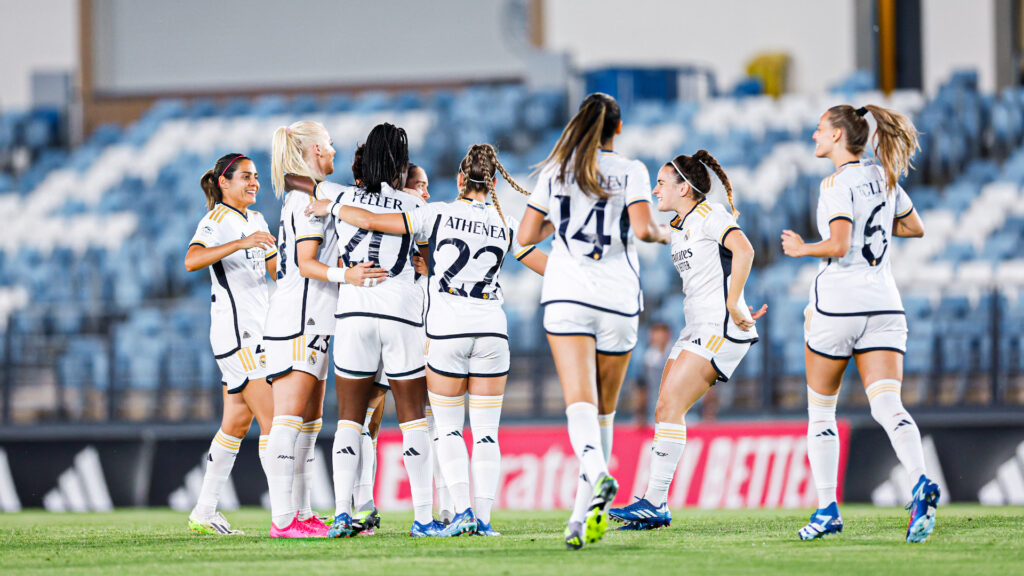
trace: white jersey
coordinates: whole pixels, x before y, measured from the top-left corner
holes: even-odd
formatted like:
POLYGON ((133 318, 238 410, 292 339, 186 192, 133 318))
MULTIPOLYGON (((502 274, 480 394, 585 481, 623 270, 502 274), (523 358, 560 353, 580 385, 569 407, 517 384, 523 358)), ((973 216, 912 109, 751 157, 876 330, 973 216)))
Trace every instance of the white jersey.
MULTIPOLYGON (((335 218, 335 228, 338 239, 338 248, 343 267, 350 267, 369 261, 388 272, 388 277, 375 287, 340 285, 335 317, 367 316, 398 321, 417 326, 423 326, 423 302, 422 291, 414 282, 414 268, 411 260, 412 238, 410 234, 390 235, 360 229, 335 218)), ((335 201, 344 206, 352 206, 376 213, 398 213, 411 211, 425 204, 420 198, 394 189, 383 183, 378 194, 354 187, 342 187, 335 201)))
MULTIPOLYGON (((236 251, 210 266, 211 283, 211 322, 210 339, 214 354, 218 359, 229 356, 241 348, 259 344, 262 340, 268 309, 268 293, 265 262, 277 256, 277 249, 273 248, 268 252, 259 247, 236 251)), ((246 237, 256 232, 269 232, 267 224, 260 212, 248 210, 244 213, 219 202, 200 222, 189 246, 213 247, 246 237)))
POLYGON ((333 334, 335 321, 334 314, 338 298, 338 284, 302 277, 297 262, 297 246, 303 242, 315 242, 319 244, 317 260, 328 266, 337 266, 337 240, 332 217, 305 216, 304 209, 316 199, 334 199, 341 191, 342 187, 332 183, 322 182, 317 185, 315 196, 296 190, 288 191, 282 207, 280 225, 277 237, 279 260, 277 270, 277 287, 270 299, 270 310, 266 323, 265 340, 289 340, 304 334, 327 335, 333 334))
POLYGON ((406 228, 419 245, 425 241, 429 247, 426 328, 428 338, 443 338, 495 336, 507 339, 507 320, 501 305, 503 297, 498 277, 507 252, 520 260, 535 248, 523 247, 517 242, 518 221, 508 217, 503 221, 495 208, 483 202, 461 198, 454 202, 429 204, 405 214, 406 228))
POLYGON ((890 254, 891 233, 894 220, 908 216, 914 208, 908 194, 899 186, 888 194, 884 172, 881 166, 868 161, 846 163, 839 171, 822 181, 816 217, 818 230, 823 240, 830 239, 830 222, 839 219, 849 220, 853 226, 850 250, 841 258, 822 258, 819 273, 811 287, 810 298, 819 313, 834 316, 848 316, 904 313, 901 298, 891 271, 890 254))
POLYGON ((578 187, 571 172, 566 174, 565 184, 557 180, 558 166, 549 165, 543 169, 528 207, 540 211, 555 228, 555 236, 544 277, 541 304, 568 302, 626 316, 637 316, 643 307, 637 256, 627 210, 628 205, 638 202, 651 202, 650 176, 643 163, 608 152, 601 151, 598 162, 603 188, 610 196, 602 199, 588 195, 578 187))
MULTIPOLYGON (((731 279, 732 253, 723 245, 728 234, 740 229, 730 212, 720 204, 704 201, 696 204, 685 216, 674 218, 671 223, 671 247, 673 263, 682 281, 682 290, 684 294, 684 312, 686 325, 711 324, 721 327, 720 335, 734 342, 756 342, 758 337, 755 329, 744 331, 739 329, 731 319, 726 306, 731 279)), ((746 311, 745 298, 741 292, 738 303, 746 311)))

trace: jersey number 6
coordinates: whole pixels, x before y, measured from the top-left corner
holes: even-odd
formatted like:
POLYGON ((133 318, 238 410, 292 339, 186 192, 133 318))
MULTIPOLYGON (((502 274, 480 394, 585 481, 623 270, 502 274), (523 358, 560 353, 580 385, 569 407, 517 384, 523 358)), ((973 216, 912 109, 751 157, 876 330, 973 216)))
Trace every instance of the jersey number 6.
POLYGON ((866 259, 870 266, 877 266, 885 254, 888 246, 888 240, 886 237, 885 231, 881 225, 874 225, 873 222, 878 214, 887 203, 883 202, 873 209, 867 221, 863 232, 864 238, 864 244, 862 248, 862 255, 866 259), (881 234, 881 252, 875 256, 872 250, 872 243, 870 238, 876 234, 881 234))

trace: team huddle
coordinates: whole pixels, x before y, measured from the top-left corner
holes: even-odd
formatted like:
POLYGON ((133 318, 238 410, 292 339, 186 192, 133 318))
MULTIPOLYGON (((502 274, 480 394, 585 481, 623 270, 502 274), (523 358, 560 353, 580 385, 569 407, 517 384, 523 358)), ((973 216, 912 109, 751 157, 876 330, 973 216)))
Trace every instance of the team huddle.
MULTIPOLYGON (((532 194, 510 178, 491 144, 472 145, 458 167, 458 198, 451 202, 429 202, 427 173, 410 162, 406 132, 386 122, 375 127, 355 152, 351 187, 328 182, 336 156, 329 134, 319 122, 297 122, 274 133, 271 163, 273 189, 283 204, 276 239, 261 214, 251 209, 259 189, 257 167, 245 154, 227 154, 201 179, 209 210, 188 246, 187 269, 211 269, 211 344, 223 377, 224 418, 210 448, 201 494, 189 518, 189 529, 208 534, 239 534, 217 510, 218 497, 253 417, 260 427, 259 455, 269 486, 272 538, 346 537, 373 534, 381 521, 373 499, 376 445, 385 393, 393 392, 414 511, 413 537, 500 536, 490 519, 502 468, 498 429, 510 358, 500 273, 508 254, 542 277, 543 323, 565 399, 569 439, 580 466, 575 503, 563 535, 569 550, 599 542, 613 518, 629 531, 669 526, 668 491, 686 444, 685 413, 717 382, 726 383, 758 337, 755 324, 768 310, 748 307, 743 295, 755 252, 739 226, 729 177, 707 150, 675 157, 660 166, 653 191, 645 164, 613 152, 622 124, 618 103, 605 93, 588 95, 541 166, 532 194), (668 244, 683 286, 685 325, 666 362, 658 395, 648 487, 631 505, 611 509, 619 485, 609 472, 616 408, 644 306, 636 241, 668 244), (331 363, 334 371, 338 418, 332 453, 335 508, 333 518, 320 518, 310 507, 311 473, 331 363), (530 201, 519 219, 502 211, 496 188, 498 174, 530 201), (668 227, 655 222, 651 205, 675 215, 668 227), (724 190, 729 207, 707 201, 717 186, 724 190), (463 438, 468 404, 473 456, 463 438), (535 247, 552 235, 549 254, 535 247)), ((839 387, 850 357, 857 363, 874 418, 884 427, 900 460, 915 480, 906 541, 923 542, 934 528, 939 489, 926 475, 920 432, 899 398, 908 330, 887 249, 892 236, 922 236, 924 225, 899 182, 917 146, 915 129, 906 117, 882 108, 840 105, 823 113, 815 135, 817 157, 831 159, 837 171, 823 181, 816 219, 822 242, 808 243, 791 231, 781 233, 785 255, 821 259, 805 316, 809 459, 820 506, 797 534, 805 540, 843 531, 836 495, 839 455, 835 413, 839 387), (861 159, 869 134, 866 113, 875 118, 874 160, 861 159)))

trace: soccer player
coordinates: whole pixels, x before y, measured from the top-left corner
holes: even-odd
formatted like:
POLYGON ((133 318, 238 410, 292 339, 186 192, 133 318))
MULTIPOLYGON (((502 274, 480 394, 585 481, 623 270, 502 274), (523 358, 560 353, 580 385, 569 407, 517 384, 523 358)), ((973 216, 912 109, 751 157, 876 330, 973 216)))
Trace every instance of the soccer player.
MULTIPOLYGON (((432 514, 430 440, 424 413, 426 399, 422 292, 415 284, 410 255, 412 235, 390 236, 370 231, 336 220, 335 225, 341 259, 347 268, 368 261, 385 270, 387 277, 366 279, 362 287, 343 284, 340 288, 336 315, 336 333, 345 335, 333 348, 339 411, 339 420, 334 446, 335 519, 328 534, 333 537, 349 537, 372 525, 373 514, 364 510, 352 515, 353 490, 360 458, 362 428, 376 375, 381 362, 395 398, 397 415, 403 435, 403 458, 409 478, 415 514, 413 535, 433 535, 436 531, 432 514)), ((424 204, 419 198, 403 192, 408 166, 408 146, 405 130, 386 123, 375 127, 367 137, 362 158, 362 187, 348 187, 333 202, 385 213, 408 211, 424 204)))
POLYGON ((599 540, 608 526, 606 509, 618 491, 618 483, 607 473, 612 441, 612 424, 619 393, 637 337, 637 324, 643 301, 633 236, 647 242, 669 243, 669 228, 656 224, 650 211, 651 192, 648 172, 641 162, 624 158, 613 151, 614 136, 621 132, 620 109, 613 97, 597 92, 586 97, 542 166, 539 179, 517 234, 521 246, 537 244, 554 231, 555 237, 543 284, 544 326, 564 393, 570 440, 581 466, 576 503, 564 535, 568 549, 576 549, 599 540))
POLYGON ((808 387, 808 456, 818 494, 819 507, 798 534, 804 541, 843 531, 843 523, 836 501, 839 448, 835 416, 838 393, 847 364, 852 356, 863 381, 873 417, 884 428, 899 460, 914 481, 906 542, 923 542, 933 530, 940 488, 927 477, 919 428, 901 402, 901 385, 908 328, 900 296, 892 274, 889 245, 892 236, 919 237, 924 233, 923 222, 897 180, 911 168, 911 158, 917 148, 917 131, 907 116, 873 105, 858 108, 840 104, 823 113, 814 134, 816 157, 830 159, 837 170, 821 183, 816 219, 821 242, 808 244, 792 230, 784 230, 780 239, 786 256, 820 258, 819 273, 810 287, 810 302, 805 312, 805 358, 808 387), (865 116, 871 113, 877 126, 873 140, 875 161, 861 158, 870 132, 865 116))
POLYGON ((685 415, 718 381, 727 382, 757 337, 755 321, 766 313, 766 305, 752 316, 742 293, 754 259, 753 247, 737 224, 731 183, 718 162, 704 149, 691 156, 681 155, 660 167, 654 192, 660 211, 674 211, 676 216, 671 223, 672 260, 683 282, 685 326, 665 362, 655 414, 655 432, 651 458, 649 483, 643 497, 626 507, 610 510, 611 517, 628 523, 622 529, 651 529, 669 525, 672 517, 667 505, 667 495, 686 441, 685 415), (711 171, 724 186, 731 210, 706 200, 712 185, 711 171))
POLYGON ((503 216, 495 190, 497 170, 518 192, 529 194, 508 175, 498 160, 494 148, 486 143, 472 146, 461 163, 458 178, 459 198, 453 202, 432 204, 402 214, 376 214, 352 206, 336 207, 340 219, 361 228, 392 234, 412 234, 416 242, 429 245, 429 280, 426 317, 427 345, 427 376, 430 404, 435 418, 438 437, 437 452, 442 472, 457 513, 439 535, 444 537, 470 533, 492 536, 501 535, 491 527, 490 515, 500 473, 500 453, 497 431, 510 362, 506 318, 501 306, 502 293, 498 278, 507 252, 542 276, 548 258, 542 251, 516 243, 517 221, 503 216), (469 392, 469 413, 474 444, 472 464, 474 496, 470 499, 470 462, 463 437, 466 393, 469 392))
POLYGON ((235 535, 243 532, 231 529, 229 522, 216 509, 219 495, 229 476, 241 443, 255 416, 260 429, 260 455, 262 460, 273 413, 271 389, 266 380, 266 360, 262 341, 268 306, 267 274, 275 276, 277 264, 275 242, 262 215, 247 208, 255 202, 259 188, 258 175, 253 162, 246 156, 236 153, 222 156, 213 168, 203 175, 201 182, 209 211, 200 222, 186 252, 185 267, 189 272, 209 267, 211 279, 211 346, 222 374, 223 394, 223 413, 221 427, 212 441, 199 500, 189 516, 189 529, 194 532, 218 535, 235 535))
POLYGON ((272 154, 272 175, 276 196, 284 197, 278 239, 279 266, 277 288, 271 298, 265 336, 270 376, 274 385, 274 418, 267 449, 268 482, 272 512, 271 537, 326 537, 328 527, 311 511, 309 494, 316 439, 320 429, 326 376, 329 368, 328 351, 335 324, 334 313, 338 297, 337 280, 361 285, 365 278, 381 278, 385 273, 367 263, 348 269, 332 267, 337 261, 336 237, 331 219, 305 216, 304 209, 318 194, 333 198, 341 192, 341 186, 323 180, 334 171, 335 150, 326 129, 317 122, 302 121, 277 129, 274 135, 272 154))

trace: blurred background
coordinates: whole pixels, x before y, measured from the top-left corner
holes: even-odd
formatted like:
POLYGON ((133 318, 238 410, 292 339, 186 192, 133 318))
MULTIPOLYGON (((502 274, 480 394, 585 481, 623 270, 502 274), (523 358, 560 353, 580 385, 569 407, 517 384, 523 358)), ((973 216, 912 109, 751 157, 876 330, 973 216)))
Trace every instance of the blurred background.
MULTIPOLYGON (((472 143, 495 143, 502 163, 527 189, 535 181, 530 168, 545 157, 584 94, 601 90, 619 98, 625 126, 616 151, 643 161, 652 173, 674 155, 708 148, 732 177, 742 227, 758 251, 746 300, 770 310, 758 325, 761 336, 728 384, 719 385, 692 417, 737 422, 801 419, 806 409, 801 316, 817 263, 782 257, 778 236, 784 227, 816 239, 813 218, 819 184, 833 165, 814 158, 811 136, 821 112, 837 103, 884 105, 910 115, 922 133, 914 170, 904 184, 928 227, 923 240, 894 240, 893 259, 910 326, 903 399, 947 461, 992 435, 1008 437, 954 484, 954 495, 979 500, 986 485, 991 504, 1024 499, 1024 298, 1024 92, 1021 63, 1024 16, 1021 0, 737 0, 722 2, 519 0, 244 1, 0 0, 0 413, 0 438, 10 450, 47 438, 210 438, 220 414, 220 376, 209 347, 208 273, 184 271, 184 252, 205 207, 198 179, 224 152, 243 152, 255 159, 263 185, 257 205, 275 232, 280 209, 269 182, 271 132, 301 118, 324 122, 338 151, 334 181, 350 183, 351 153, 373 125, 389 120, 409 133, 411 160, 428 171, 432 201, 453 199, 457 164, 472 143)), ((558 423, 563 417, 561 394, 541 326, 540 279, 512 260, 502 271, 513 358, 503 414, 505 422, 558 423)), ((679 281, 665 246, 639 245, 646 306, 617 421, 649 424, 664 358, 684 320, 679 281)), ((850 473, 869 474, 855 498, 868 499, 896 461, 870 417, 856 372, 849 371, 839 410, 853 425, 850 473), (875 443, 891 463, 865 473, 875 443)), ((167 503, 137 482, 131 496, 115 496, 115 503, 167 503)), ((505 214, 521 215, 525 201, 506 185, 501 191, 505 214)), ((328 387, 325 423, 337 406, 328 387)), ((43 495, 34 490, 22 500, 38 506, 43 495)))

